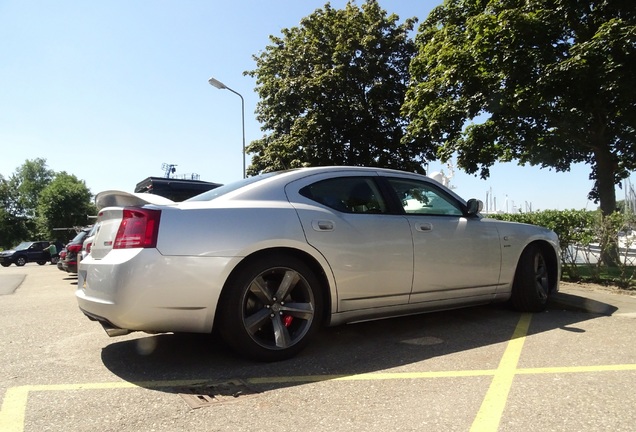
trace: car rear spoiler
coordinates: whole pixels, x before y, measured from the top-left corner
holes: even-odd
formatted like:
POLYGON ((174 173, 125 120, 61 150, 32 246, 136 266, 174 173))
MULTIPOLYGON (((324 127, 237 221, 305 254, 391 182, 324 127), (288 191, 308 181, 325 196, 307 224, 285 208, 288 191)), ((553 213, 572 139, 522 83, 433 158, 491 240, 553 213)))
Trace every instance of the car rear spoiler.
POLYGON ((158 195, 146 193, 133 193, 115 190, 109 190, 98 193, 95 198, 95 203, 98 210, 108 207, 142 206, 147 204, 164 205, 168 205, 175 204, 175 202, 167 198, 158 195))

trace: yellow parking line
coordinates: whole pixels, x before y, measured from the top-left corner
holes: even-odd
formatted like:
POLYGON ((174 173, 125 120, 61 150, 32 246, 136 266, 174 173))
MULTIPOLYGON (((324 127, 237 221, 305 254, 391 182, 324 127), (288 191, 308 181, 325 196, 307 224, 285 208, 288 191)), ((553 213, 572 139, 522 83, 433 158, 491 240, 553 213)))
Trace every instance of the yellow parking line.
POLYGON ((520 375, 535 374, 553 374, 576 373, 585 373, 608 372, 636 371, 636 364, 619 364, 615 365, 607 365, 585 366, 557 367, 531 368, 525 368, 519 369, 515 372, 520 375))
POLYGON ((7 432, 22 432, 24 427, 24 421, 29 388, 26 386, 22 387, 8 388, 5 394, 0 412, 0 430, 7 432))
MULTIPOLYGON (((23 432, 25 413, 29 392, 36 392, 86 390, 97 390, 143 388, 161 388, 184 387, 205 383, 209 380, 200 379, 192 380, 154 381, 142 382, 112 382, 22 386, 9 388, 5 395, 0 413, 0 431, 7 432, 23 432)), ((500 368, 493 370, 475 370, 424 372, 371 373, 352 375, 323 375, 301 376, 259 377, 244 379, 251 384, 274 384, 307 383, 332 380, 338 381, 399 380, 494 376, 500 372, 500 368)), ((636 371, 636 364, 609 365, 562 367, 524 368, 515 370, 516 375, 540 374, 589 373, 636 371)), ((487 430, 488 424, 482 423, 483 430, 487 430)), ((492 428, 493 422, 488 422, 492 428)))
MULTIPOLYGON (((510 389, 515 375, 613 372, 636 371, 636 364, 627 364, 563 367, 523 368, 516 369, 531 320, 531 314, 522 314, 510 341, 507 346, 497 369, 491 370, 438 371, 420 372, 367 373, 352 375, 322 375, 259 377, 244 379, 245 382, 252 384, 281 384, 318 382, 331 380, 336 381, 402 380, 493 376, 492 381, 470 431, 496 431, 505 407, 510 389)), ((0 432, 23 432, 29 392, 147 388, 157 389, 162 388, 184 387, 208 383, 209 380, 199 379, 197 380, 177 380, 136 382, 113 382, 43 385, 28 385, 9 388, 5 394, 0 412, 0 432)))
POLYGON ((274 384, 318 382, 323 381, 360 381, 383 380, 412 379, 441 378, 471 377, 482 376, 490 376, 494 375, 496 371, 492 370, 466 370, 462 371, 442 371, 420 372, 404 372, 382 373, 369 373, 350 375, 321 375, 299 376, 264 377, 250 378, 243 381, 253 384, 274 384))
POLYGON ((471 428, 471 432, 492 431, 496 431, 505 407, 510 389, 517 370, 517 366, 525 340, 531 319, 531 314, 522 314, 511 339, 504 353, 493 379, 471 428))

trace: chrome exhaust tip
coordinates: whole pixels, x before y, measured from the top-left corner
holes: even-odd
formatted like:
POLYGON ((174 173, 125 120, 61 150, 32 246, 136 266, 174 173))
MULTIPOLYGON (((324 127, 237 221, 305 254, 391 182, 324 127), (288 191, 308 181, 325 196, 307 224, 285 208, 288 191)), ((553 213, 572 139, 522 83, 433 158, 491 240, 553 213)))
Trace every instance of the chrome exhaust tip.
POLYGON ((131 330, 118 328, 113 327, 103 322, 101 322, 102 327, 109 337, 123 336, 128 334, 131 333, 131 330))

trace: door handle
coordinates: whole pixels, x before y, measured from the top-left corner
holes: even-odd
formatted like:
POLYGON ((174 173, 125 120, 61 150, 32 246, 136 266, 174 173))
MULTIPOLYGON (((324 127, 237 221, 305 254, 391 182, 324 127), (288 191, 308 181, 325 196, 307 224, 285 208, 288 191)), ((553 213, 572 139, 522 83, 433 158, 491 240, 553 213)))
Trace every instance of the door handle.
POLYGON ((433 225, 430 223, 416 223, 415 225, 415 229, 420 232, 428 232, 433 230, 433 225))
POLYGON ((330 220, 316 220, 312 221, 312 228, 316 231, 333 231, 335 226, 334 222, 330 220))

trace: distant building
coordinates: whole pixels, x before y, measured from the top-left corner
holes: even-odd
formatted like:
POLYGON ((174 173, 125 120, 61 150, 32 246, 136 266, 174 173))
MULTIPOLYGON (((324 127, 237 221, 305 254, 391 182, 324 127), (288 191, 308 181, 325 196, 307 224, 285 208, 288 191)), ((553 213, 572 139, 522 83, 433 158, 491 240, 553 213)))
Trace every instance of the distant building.
POLYGON ((183 179, 159 177, 148 177, 137 184, 134 191, 137 192, 156 194, 167 198, 174 201, 182 201, 212 189, 222 186, 222 184, 196 180, 183 179))

